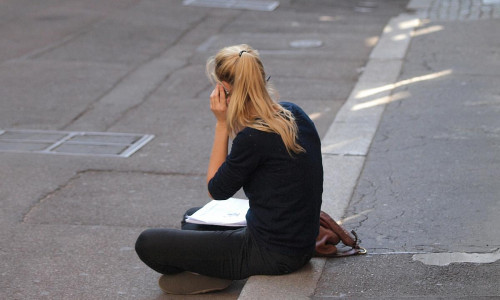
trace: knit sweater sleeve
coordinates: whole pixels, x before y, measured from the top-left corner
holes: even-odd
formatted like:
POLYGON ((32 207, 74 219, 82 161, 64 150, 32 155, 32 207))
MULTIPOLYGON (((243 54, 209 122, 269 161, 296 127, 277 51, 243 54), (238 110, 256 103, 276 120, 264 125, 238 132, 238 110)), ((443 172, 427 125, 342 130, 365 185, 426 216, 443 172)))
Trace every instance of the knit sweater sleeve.
POLYGON ((249 127, 237 134, 233 141, 231 150, 225 161, 220 167, 212 179, 208 182, 208 190, 212 197, 217 200, 224 200, 234 195, 243 185, 259 164, 260 156, 257 150, 258 148, 256 139, 257 138, 249 127))

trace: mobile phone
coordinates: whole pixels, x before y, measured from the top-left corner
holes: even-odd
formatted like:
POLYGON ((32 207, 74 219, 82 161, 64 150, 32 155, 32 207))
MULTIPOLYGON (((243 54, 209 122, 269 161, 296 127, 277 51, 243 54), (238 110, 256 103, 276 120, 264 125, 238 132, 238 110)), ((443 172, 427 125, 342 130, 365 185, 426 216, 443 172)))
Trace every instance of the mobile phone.
POLYGON ((225 86, 221 84, 224 90, 226 98, 228 95, 229 97, 229 91, 226 91, 228 90, 224 87, 225 86))

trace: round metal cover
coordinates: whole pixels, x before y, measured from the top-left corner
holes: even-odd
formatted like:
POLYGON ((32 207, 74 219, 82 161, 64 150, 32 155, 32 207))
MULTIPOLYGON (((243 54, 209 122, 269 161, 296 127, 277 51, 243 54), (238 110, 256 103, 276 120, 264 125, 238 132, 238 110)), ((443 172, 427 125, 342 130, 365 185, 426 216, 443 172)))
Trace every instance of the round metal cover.
POLYGON ((356 6, 361 7, 371 8, 375 8, 379 5, 375 2, 369 1, 360 1, 358 2, 357 2, 356 6))
POLYGON ((309 40, 297 40, 290 42, 290 46, 294 48, 312 48, 319 47, 323 45, 323 43, 321 40, 317 40, 311 39, 309 40))

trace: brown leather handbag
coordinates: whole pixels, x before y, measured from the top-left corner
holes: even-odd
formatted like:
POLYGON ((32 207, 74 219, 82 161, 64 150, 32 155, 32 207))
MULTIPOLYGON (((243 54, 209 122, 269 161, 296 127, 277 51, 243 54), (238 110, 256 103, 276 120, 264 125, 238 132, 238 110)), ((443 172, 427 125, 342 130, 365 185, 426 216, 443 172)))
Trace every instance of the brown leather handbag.
POLYGON ((366 249, 360 247, 356 232, 353 230, 349 233, 326 213, 321 210, 320 217, 320 224, 319 233, 316 240, 315 257, 336 257, 360 254, 365 254, 367 253, 366 249), (336 245, 341 241, 345 245, 352 248, 348 250, 339 252, 336 245))

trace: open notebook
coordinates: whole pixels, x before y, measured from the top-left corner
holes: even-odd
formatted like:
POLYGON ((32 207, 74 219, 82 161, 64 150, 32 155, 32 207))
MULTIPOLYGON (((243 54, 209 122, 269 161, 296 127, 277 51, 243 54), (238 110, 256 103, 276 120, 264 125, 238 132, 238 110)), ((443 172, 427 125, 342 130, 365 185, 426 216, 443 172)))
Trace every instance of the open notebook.
POLYGON ((230 198, 226 200, 212 200, 192 215, 186 218, 186 222, 190 223, 210 225, 229 226, 246 226, 246 214, 249 208, 249 201, 245 199, 230 198))

